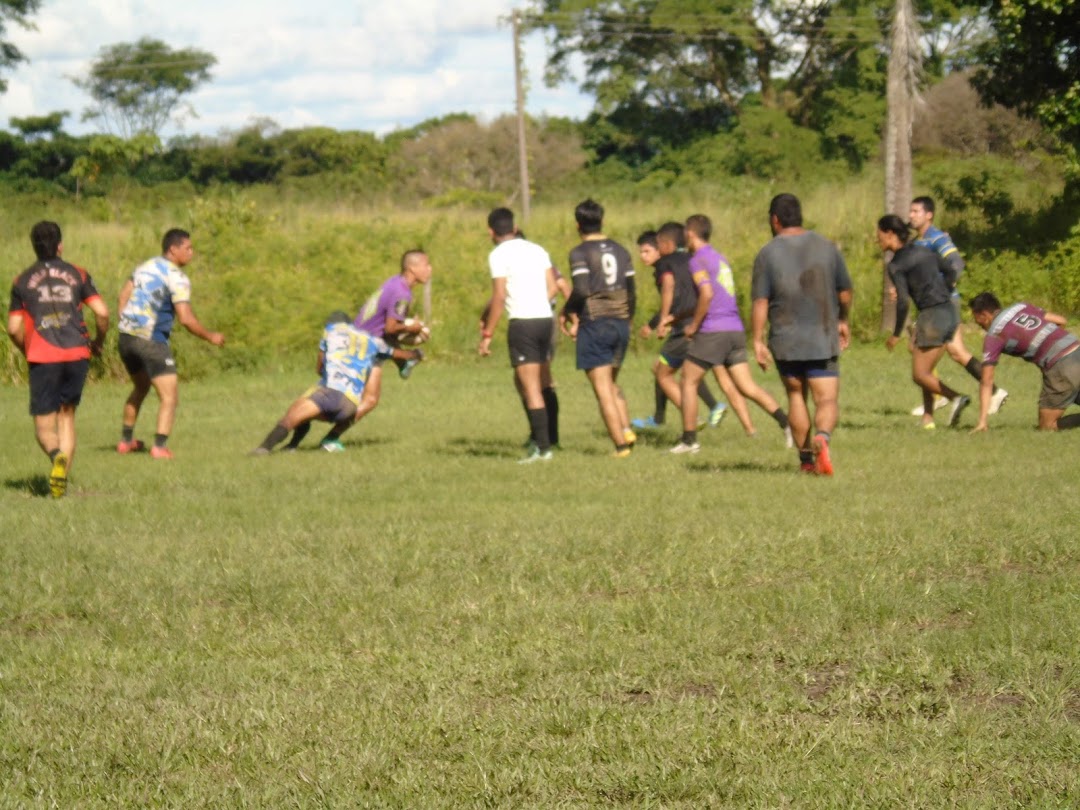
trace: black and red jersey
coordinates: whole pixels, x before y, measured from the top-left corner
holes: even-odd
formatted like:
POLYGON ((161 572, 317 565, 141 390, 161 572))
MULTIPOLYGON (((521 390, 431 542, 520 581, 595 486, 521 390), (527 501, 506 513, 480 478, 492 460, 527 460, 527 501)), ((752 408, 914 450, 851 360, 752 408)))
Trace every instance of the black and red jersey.
POLYGON ((23 315, 27 361, 34 363, 53 363, 90 358, 89 339, 81 308, 84 303, 100 296, 87 272, 58 258, 37 262, 16 278, 12 286, 9 313, 23 315))

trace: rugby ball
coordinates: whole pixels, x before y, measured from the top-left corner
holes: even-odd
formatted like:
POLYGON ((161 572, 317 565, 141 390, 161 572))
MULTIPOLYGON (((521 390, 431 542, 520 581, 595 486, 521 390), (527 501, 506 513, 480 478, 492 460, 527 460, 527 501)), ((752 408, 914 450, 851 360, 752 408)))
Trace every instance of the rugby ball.
MULTIPOLYGON (((421 345, 429 340, 431 335, 430 328, 424 324, 419 332, 405 332, 400 334, 397 341, 399 345, 412 347, 421 345)), ((410 327, 418 321, 411 319, 407 319, 404 323, 406 327, 410 327)))

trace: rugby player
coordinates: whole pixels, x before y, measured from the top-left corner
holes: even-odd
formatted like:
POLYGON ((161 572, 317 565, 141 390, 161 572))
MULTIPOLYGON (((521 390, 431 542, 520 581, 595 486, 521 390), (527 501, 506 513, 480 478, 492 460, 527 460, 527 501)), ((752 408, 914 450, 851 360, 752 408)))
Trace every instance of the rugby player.
POLYGON ((774 238, 759 251, 754 263, 752 282, 752 335, 755 359, 764 371, 774 358, 789 401, 788 415, 794 443, 798 451, 801 470, 822 475, 834 474, 829 442, 838 420, 839 354, 851 341, 848 317, 852 300, 852 283, 841 253, 831 241, 803 227, 801 204, 795 195, 785 193, 774 196, 769 205, 769 222, 774 238), (813 436, 807 395, 814 399, 813 436), (770 328, 767 344, 765 336, 766 323, 770 328))
POLYGON ((64 497, 76 446, 75 413, 80 403, 91 354, 99 355, 109 324, 109 312, 87 272, 60 259, 63 249, 61 229, 56 222, 40 221, 31 228, 30 239, 37 261, 15 279, 12 285, 8 317, 7 332, 14 345, 26 358, 29 368, 30 409, 38 444, 51 461, 49 481, 51 495, 56 498, 64 497), (85 303, 95 315, 96 336, 90 341, 81 309, 85 303))
POLYGON ((159 405, 154 442, 150 452, 153 459, 168 460, 174 457, 166 444, 173 427, 178 400, 178 374, 169 341, 174 321, 179 321, 189 332, 217 347, 224 346, 225 338, 222 333, 207 330, 196 317, 191 306, 191 282, 183 270, 192 260, 194 255, 190 234, 180 229, 169 229, 162 239, 162 256, 151 259, 138 266, 121 290, 119 298, 119 354, 135 386, 124 404, 121 440, 116 451, 123 454, 144 450, 144 443, 134 438, 134 429, 143 402, 152 385, 158 396, 159 405))
POLYGON ((899 341, 908 312, 909 299, 913 300, 919 312, 914 328, 914 344, 912 348, 912 380, 922 389, 924 410, 922 417, 922 427, 929 430, 935 427, 933 404, 936 396, 946 397, 951 403, 948 424, 954 427, 970 400, 945 384, 933 372, 959 325, 959 317, 949 295, 953 285, 953 267, 927 246, 909 242, 910 228, 898 215, 886 215, 877 222, 877 240, 881 250, 894 252, 887 270, 897 293, 895 331, 886 341, 886 347, 891 351, 899 341))
POLYGON ((983 345, 979 419, 974 431, 988 431, 987 417, 993 404, 993 384, 996 365, 1002 353, 1018 357, 1036 365, 1042 373, 1043 382, 1038 405, 1038 429, 1043 430, 1057 430, 1064 427, 1062 417, 1068 406, 1080 403, 1080 341, 1065 328, 1066 318, 1022 301, 1005 309, 991 292, 984 292, 972 298, 970 305, 974 319, 986 333, 983 345))
POLYGON ((616 380, 629 342, 630 325, 635 309, 634 271, 630 255, 622 245, 602 233, 604 209, 597 201, 586 199, 575 208, 575 218, 582 241, 568 256, 573 289, 560 317, 560 326, 564 333, 576 340, 577 368, 585 372, 592 386, 604 423, 615 446, 614 456, 622 459, 630 455, 636 436, 630 428, 627 403, 616 380))
POLYGON ((707 372, 711 369, 747 434, 753 436, 755 431, 744 396, 749 398, 770 414, 784 432, 790 448, 791 436, 787 416, 774 399, 754 381, 748 364, 745 329, 738 311, 733 274, 728 261, 710 243, 712 226, 708 216, 697 214, 688 218, 685 226, 686 240, 691 253, 689 264, 692 279, 697 288, 697 304, 684 331, 688 343, 682 381, 684 403, 683 414, 683 436, 670 452, 678 454, 699 452, 700 446, 696 437, 697 403, 694 393, 707 372))

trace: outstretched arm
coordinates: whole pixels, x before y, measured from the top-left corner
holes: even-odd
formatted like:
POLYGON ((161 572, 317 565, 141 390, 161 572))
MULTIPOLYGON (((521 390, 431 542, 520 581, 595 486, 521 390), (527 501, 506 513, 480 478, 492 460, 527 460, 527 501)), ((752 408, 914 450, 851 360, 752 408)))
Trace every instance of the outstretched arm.
POLYGON ((176 303, 175 308, 179 322, 192 334, 216 346, 220 347, 224 345, 226 339, 222 333, 207 330, 196 317, 190 303, 176 303))

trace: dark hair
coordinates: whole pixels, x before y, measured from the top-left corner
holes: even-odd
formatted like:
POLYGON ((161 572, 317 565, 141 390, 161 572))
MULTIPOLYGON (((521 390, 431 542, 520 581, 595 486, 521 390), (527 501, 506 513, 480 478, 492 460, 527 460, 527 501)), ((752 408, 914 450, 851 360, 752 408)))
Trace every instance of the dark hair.
POLYGON ((710 241, 712 230, 712 226, 711 222, 707 216, 700 214, 696 214, 689 217, 686 222, 686 229, 694 233, 701 239, 706 242, 710 241))
POLYGON ((340 310, 336 310, 329 315, 326 322, 327 326, 340 323, 348 323, 352 321, 346 312, 340 310))
POLYGON ((985 291, 971 298, 969 306, 973 313, 988 312, 993 313, 999 311, 1002 307, 1000 302, 991 292, 985 291))
POLYGON ((923 207, 924 210, 932 215, 935 213, 935 205, 933 199, 928 196, 920 196, 914 198, 912 201, 912 205, 918 204, 923 207))
POLYGON ((587 235, 602 232, 604 209, 600 204, 590 198, 578 204, 575 209, 575 218, 579 232, 583 235, 587 235))
POLYGON ((655 248, 657 247, 657 231, 649 230, 640 234, 636 241, 637 246, 650 245, 655 248))
POLYGON ((906 244, 911 236, 911 228, 902 218, 894 214, 889 214, 880 218, 877 223, 878 230, 882 232, 890 232, 896 235, 900 240, 902 244, 906 244))
POLYGON ((62 240, 61 230, 57 223, 50 221, 40 221, 33 226, 30 232, 30 239, 35 253, 38 259, 44 261, 58 257, 59 244, 62 240))
POLYGON ((686 243, 684 226, 680 223, 672 221, 662 225, 657 232, 657 238, 663 238, 674 243, 677 248, 684 248, 686 243))
POLYGON ((505 236, 514 232, 514 217, 512 211, 504 207, 493 209, 488 216, 487 221, 488 226, 496 236, 505 236))
POLYGON ((420 248, 413 248, 404 252, 401 258, 400 265, 401 272, 404 273, 410 264, 415 256, 421 255, 425 255, 426 252, 420 248))
POLYGON ((190 240, 190 234, 182 229, 176 228, 168 230, 164 235, 162 242, 162 255, 167 254, 171 248, 181 245, 185 240, 190 240))
POLYGON ((782 193, 775 196, 770 202, 769 213, 770 217, 775 216, 782 228, 801 227, 803 222, 800 202, 795 195, 788 193, 782 193))

